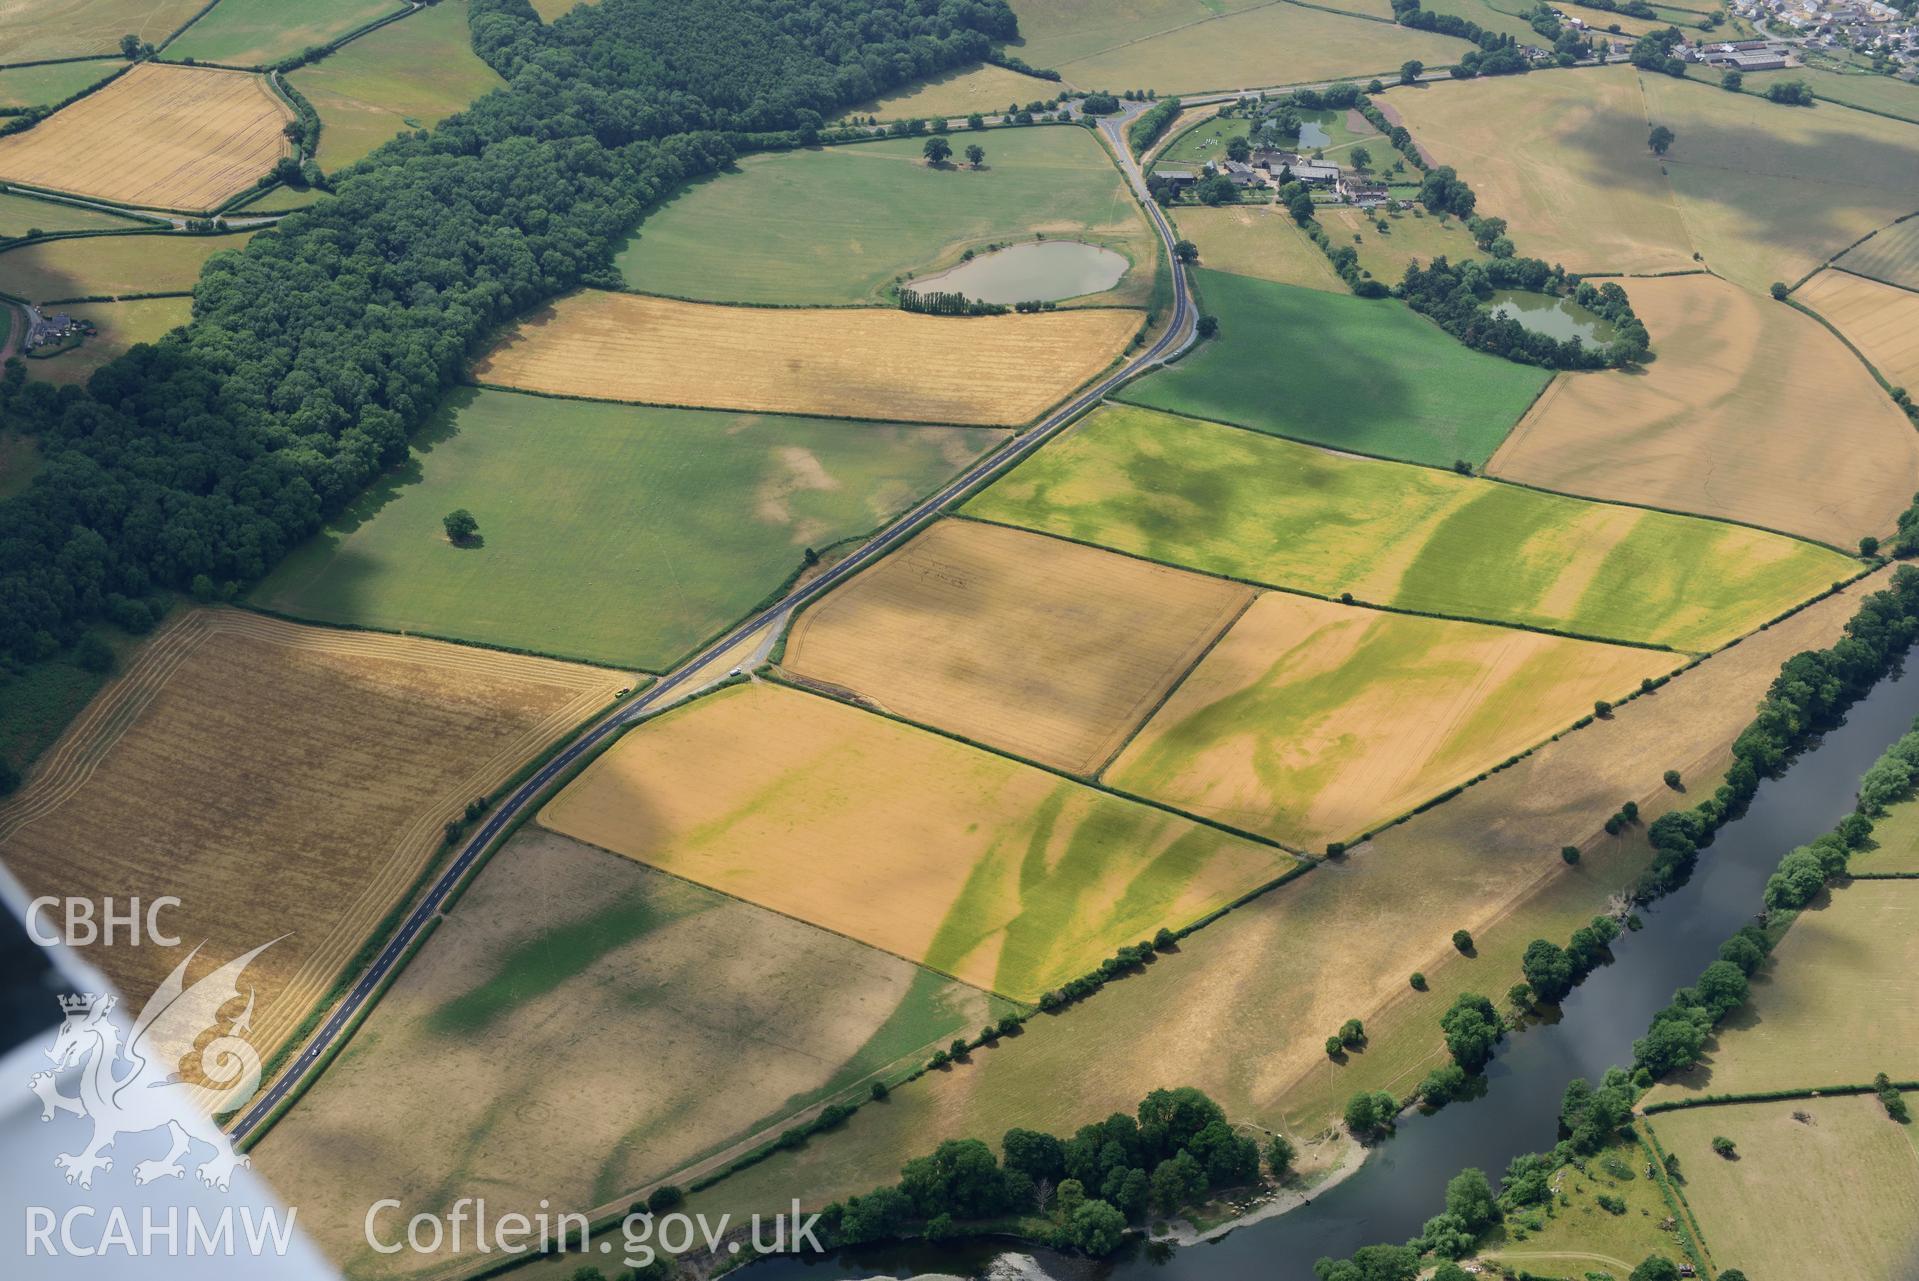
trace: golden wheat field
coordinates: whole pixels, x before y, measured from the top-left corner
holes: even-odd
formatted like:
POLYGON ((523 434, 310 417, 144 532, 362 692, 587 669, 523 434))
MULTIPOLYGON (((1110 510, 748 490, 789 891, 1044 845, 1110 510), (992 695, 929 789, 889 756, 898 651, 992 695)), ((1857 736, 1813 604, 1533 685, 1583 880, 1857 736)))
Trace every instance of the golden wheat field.
POLYGON ((141 206, 186 210, 212 209, 250 185, 290 151, 281 129, 294 115, 258 75, 214 69, 143 63, 103 89, 58 112, 26 132, 0 139, 0 179, 141 206))
POLYGON ((1739 520, 1849 548, 1862 535, 1885 535, 1919 488, 1919 437, 1862 365, 1818 321, 1709 275, 1628 281, 1632 304, 1649 329, 1658 358, 1641 370, 1566 374, 1552 384, 1488 464, 1490 474, 1554 490, 1739 520))
POLYGON ((575 294, 535 313, 474 367, 478 382, 523 390, 653 404, 978 425, 1027 423, 1111 363, 1141 326, 1139 312, 1093 309, 969 318, 935 317, 882 308, 761 308, 690 303, 642 295, 591 291, 575 294))
POLYGON ((1251 588, 1028 532, 968 521, 946 521, 934 526, 804 614, 791 633, 784 664, 797 675, 848 689, 892 712, 1076 773, 1094 773, 1255 595, 1251 588))
MULTIPOLYGON (((169 918, 187 946, 207 940, 205 960, 220 961, 286 934, 248 970, 259 996, 252 1037, 264 1053, 290 1033, 440 846, 444 822, 509 777, 526 759, 602 706, 631 679, 616 672, 423 640, 300 626, 220 609, 190 613, 152 639, 67 730, 0 814, 0 860, 34 892, 92 897, 177 895, 182 904, 169 918)), ((94 950, 92 957, 133 1001, 143 1000, 174 962, 166 949, 117 947, 94 950)))
POLYGON ((1919 294, 1845 272, 1828 269, 1815 275, 1795 292, 1794 298, 1829 321, 1870 360, 1893 386, 1919 387, 1919 294))

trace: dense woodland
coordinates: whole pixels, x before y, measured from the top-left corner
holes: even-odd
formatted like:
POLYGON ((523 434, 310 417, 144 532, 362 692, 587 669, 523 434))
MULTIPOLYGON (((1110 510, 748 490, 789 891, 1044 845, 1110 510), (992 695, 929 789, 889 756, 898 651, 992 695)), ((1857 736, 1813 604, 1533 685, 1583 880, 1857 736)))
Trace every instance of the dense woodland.
POLYGON ((434 130, 401 137, 335 179, 337 194, 210 264, 195 293, 194 321, 185 332, 102 368, 83 390, 27 382, 17 366, 0 381, 0 423, 37 436, 47 464, 28 491, 0 506, 0 659, 30 662, 72 644, 86 620, 106 616, 136 631, 152 621, 145 600, 165 587, 228 595, 262 574, 406 451, 407 441, 492 331, 543 301, 583 283, 611 283, 611 252, 654 202, 683 179, 727 165, 741 134, 802 130, 898 84, 983 57, 992 41, 1015 35, 1015 19, 1003 0, 603 0, 545 26, 525 0, 472 0, 474 48, 510 82, 434 130))

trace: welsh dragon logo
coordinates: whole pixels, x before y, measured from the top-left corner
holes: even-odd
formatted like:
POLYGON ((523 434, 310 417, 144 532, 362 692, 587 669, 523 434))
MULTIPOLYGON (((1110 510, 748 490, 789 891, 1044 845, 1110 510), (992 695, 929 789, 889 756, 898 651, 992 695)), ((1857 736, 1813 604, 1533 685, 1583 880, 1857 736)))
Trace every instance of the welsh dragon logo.
POLYGON ((182 1162, 196 1143, 212 1147, 214 1154, 195 1169, 200 1182, 227 1191, 234 1168, 251 1164, 235 1150, 212 1118, 248 1099, 258 1087, 262 1067, 257 1053, 242 1035, 251 1025, 254 994, 248 989, 243 1011, 222 1029, 221 1008, 242 995, 237 983, 245 969, 271 942, 239 956, 187 987, 185 974, 199 947, 181 961, 145 1004, 122 1045, 120 1028, 108 1016, 115 1005, 113 996, 86 994, 61 998, 65 1018, 47 1054, 55 1069, 35 1073, 29 1086, 42 1102, 42 1122, 66 1112, 94 1122, 92 1138, 79 1152, 56 1155, 55 1166, 66 1171, 66 1181, 90 1189, 96 1171, 113 1169, 114 1160, 103 1154, 122 1137, 165 1128, 171 1144, 163 1158, 138 1161, 132 1169, 138 1185, 185 1174, 182 1162), (77 1067, 79 1092, 75 1097, 60 1093, 59 1079, 77 1067), (180 1066, 196 1054, 202 1082, 183 1081, 180 1066), (217 1034, 200 1045, 208 1030, 217 1034))

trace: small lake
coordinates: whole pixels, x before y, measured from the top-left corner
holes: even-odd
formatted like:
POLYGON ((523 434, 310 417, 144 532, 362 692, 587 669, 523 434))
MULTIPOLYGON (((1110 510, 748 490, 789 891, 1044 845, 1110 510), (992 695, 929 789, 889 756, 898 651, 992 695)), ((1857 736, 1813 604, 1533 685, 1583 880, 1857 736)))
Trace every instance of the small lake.
POLYGON ((1025 301, 1055 301, 1103 292, 1115 286, 1131 264, 1122 254, 1101 247, 1070 240, 1050 240, 1025 243, 983 254, 946 271, 907 282, 905 287, 920 293, 955 292, 977 302, 1010 305, 1025 301))
POLYGON ((1494 290, 1488 308, 1496 314, 1510 316, 1527 328, 1562 341, 1577 337, 1589 345, 1602 345, 1612 341, 1615 335, 1614 325, 1602 317, 1566 298, 1522 290, 1494 290))

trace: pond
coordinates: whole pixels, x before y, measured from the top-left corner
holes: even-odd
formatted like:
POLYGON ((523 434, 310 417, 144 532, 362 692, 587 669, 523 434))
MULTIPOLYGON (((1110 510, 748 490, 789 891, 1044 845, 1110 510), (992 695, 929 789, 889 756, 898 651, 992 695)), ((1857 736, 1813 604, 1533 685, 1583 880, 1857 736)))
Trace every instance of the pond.
POLYGON ((1301 123, 1299 138, 1299 150, 1303 152, 1316 148, 1322 148, 1331 145, 1332 139, 1331 135, 1321 122, 1305 118, 1301 123))
POLYGON ((955 292, 977 302, 1010 305, 1025 301, 1055 301, 1103 292, 1115 286, 1131 264, 1122 254, 1101 247, 1070 240, 1049 240, 1024 243, 979 255, 947 271, 908 282, 906 287, 920 293, 955 292))
POLYGON ((1609 1066, 1630 1063, 1632 1043, 1678 987, 1693 982, 1727 937, 1755 917, 1766 881, 1785 852, 1825 832, 1853 808, 1857 781, 1882 750, 1910 727, 1919 707, 1919 667, 1883 681, 1779 779, 1764 781, 1745 815, 1721 829, 1684 888, 1641 910, 1645 928, 1621 936, 1613 960, 1596 971, 1563 1002, 1558 1021, 1531 1026, 1506 1041, 1488 1071, 1488 1092, 1478 1101, 1454 1104, 1432 1116, 1402 1116, 1396 1137, 1378 1146, 1359 1172, 1289 1213, 1239 1229, 1214 1243, 1180 1249, 1162 1263, 1136 1249, 1104 1264, 1060 1257, 1042 1249, 981 1241, 853 1251, 814 1259, 782 1258, 755 1265, 740 1274, 744 1281, 837 1281, 841 1278, 963 1276, 1099 1281, 1313 1281, 1312 1262, 1322 1256, 1344 1257, 1364 1244, 1405 1241, 1443 1207, 1445 1182, 1464 1166, 1478 1166, 1496 1178, 1515 1155, 1552 1147, 1563 1088, 1574 1076, 1596 1081, 1609 1066))
POLYGON ((1612 341, 1615 335, 1614 325, 1602 317, 1566 298, 1522 290, 1494 290, 1488 308, 1496 314, 1510 316, 1527 328, 1562 341, 1577 337, 1589 345, 1602 345, 1612 341))

